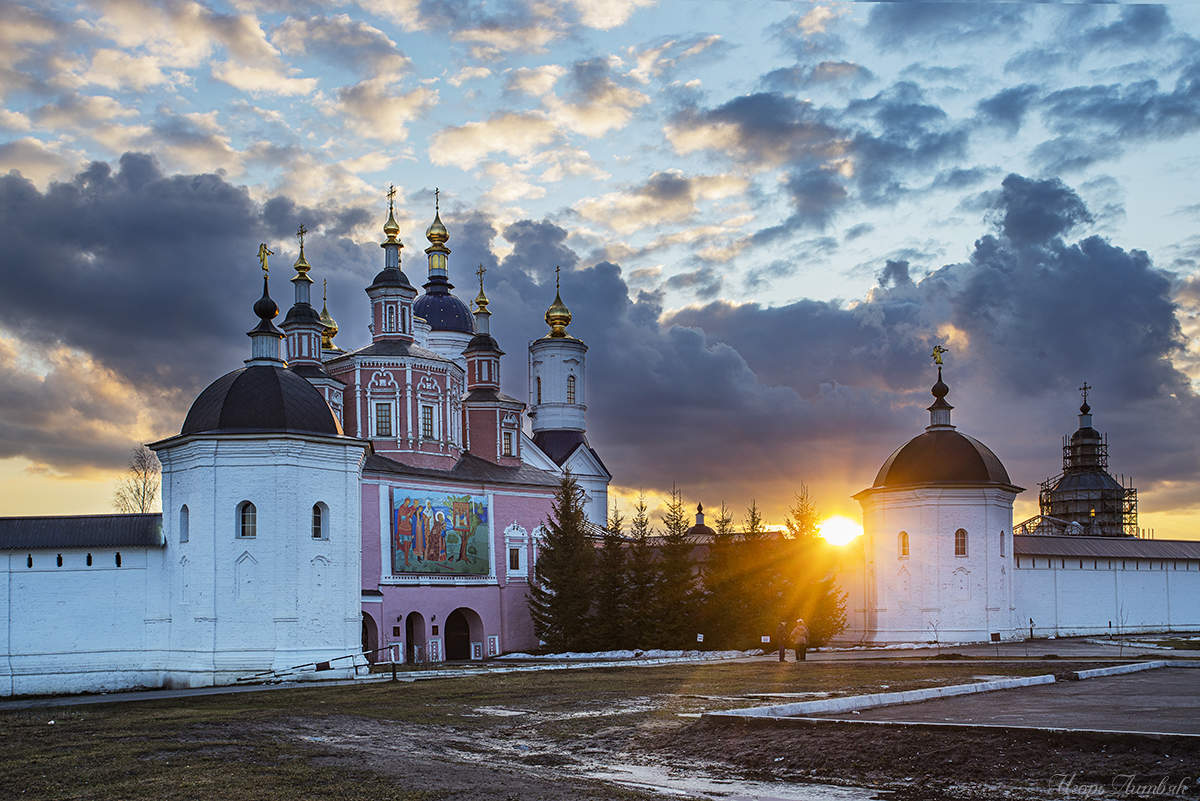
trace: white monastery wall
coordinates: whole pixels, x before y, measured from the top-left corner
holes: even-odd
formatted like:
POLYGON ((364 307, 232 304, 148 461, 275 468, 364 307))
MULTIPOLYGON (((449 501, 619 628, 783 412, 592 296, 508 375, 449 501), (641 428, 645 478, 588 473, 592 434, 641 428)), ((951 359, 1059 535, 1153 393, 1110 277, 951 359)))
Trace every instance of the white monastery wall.
POLYGON ((1159 631, 1200 631, 1200 560, 1105 559, 1034 556, 1023 556, 1014 570, 1017 624, 1027 637, 1031 617, 1035 637, 1097 635, 1159 631))
POLYGON ((16 551, 0 554, 0 637, 6 657, 0 660, 0 695, 116 690, 159 683, 160 674, 156 661, 164 646, 162 621, 150 615, 146 601, 150 597, 159 597, 166 578, 161 549, 135 547, 16 551))

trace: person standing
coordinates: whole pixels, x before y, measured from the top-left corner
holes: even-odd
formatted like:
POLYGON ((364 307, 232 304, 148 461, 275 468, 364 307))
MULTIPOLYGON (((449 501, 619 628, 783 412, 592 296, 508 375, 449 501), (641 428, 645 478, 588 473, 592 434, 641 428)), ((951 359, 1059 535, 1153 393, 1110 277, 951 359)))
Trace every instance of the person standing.
MULTIPOLYGON (((791 632, 791 639, 795 649, 796 661, 805 661, 809 635, 809 631, 805 622, 802 618, 798 618, 791 632)), ((782 658, 782 649, 781 651, 781 660, 782 658)))
POLYGON ((788 646, 787 639, 788 633, 786 621, 780 621, 775 632, 775 640, 778 650, 778 658, 780 662, 785 662, 785 653, 788 646))

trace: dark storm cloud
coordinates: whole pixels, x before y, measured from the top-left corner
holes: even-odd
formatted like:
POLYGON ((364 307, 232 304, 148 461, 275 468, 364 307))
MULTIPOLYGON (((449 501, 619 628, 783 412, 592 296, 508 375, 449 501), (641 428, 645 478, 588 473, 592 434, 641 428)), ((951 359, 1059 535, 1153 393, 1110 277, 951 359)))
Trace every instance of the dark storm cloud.
MULTIPOLYGON (((317 279, 328 276, 334 298, 362 292, 367 269, 351 260, 337 238, 321 236, 327 219, 336 230, 361 211, 346 208, 337 215, 297 208, 284 199, 257 205, 244 190, 214 175, 163 175, 151 157, 126 153, 116 170, 97 161, 71 181, 53 184, 43 193, 15 173, 0 178, 0 234, 7 245, 0 256, 0 315, 7 330, 23 340, 51 347, 58 344, 83 351, 120 381, 136 386, 148 396, 189 400, 205 384, 236 366, 248 355, 248 341, 241 335, 254 321, 250 308, 259 291, 256 252, 259 241, 270 241, 274 250, 272 294, 284 311, 292 302, 289 262, 282 254, 293 245, 294 226, 301 220, 313 231, 307 251, 317 279), (336 252, 339 271, 329 269, 336 252)), ((21 440, 35 461, 55 452, 46 439, 31 436, 21 440)), ((26 419, 32 410, 6 406, 6 413, 26 419)), ((113 451, 117 456, 122 463, 128 446, 113 451)), ((88 443, 79 443, 80 453, 87 453, 88 443)))
POLYGON ((1081 37, 1082 43, 1089 47, 1111 47, 1122 48, 1151 46, 1158 43, 1171 31, 1171 21, 1166 7, 1161 5, 1147 5, 1139 4, 1122 7, 1118 18, 1107 24, 1102 24, 1085 31, 1081 37))
POLYGON ((1028 10, 1019 4, 1001 3, 895 2, 882 2, 872 5, 866 28, 867 32, 881 45, 888 47, 909 47, 948 43, 967 44, 988 38, 1017 38, 1027 29, 1028 10))
POLYGON ((1008 240, 1019 245, 1046 242, 1064 235, 1079 224, 1091 222, 1092 218, 1086 206, 1074 191, 1057 179, 1037 181, 1011 174, 1003 180, 996 208, 1001 233, 1008 240))
POLYGON ((1005 89, 977 103, 976 109, 983 121, 1001 127, 1011 136, 1018 132, 1031 105, 1039 92, 1039 88, 1029 83, 1005 89))
POLYGON ((877 278, 880 287, 894 287, 904 285, 911 285, 913 282, 909 274, 909 263, 904 260, 888 260, 877 278))
POLYGON ((929 186, 933 189, 949 189, 954 190, 965 189, 977 185, 990 177, 995 170, 991 168, 983 167, 961 168, 957 167, 938 173, 929 186))
POLYGON ((1065 135, 1038 144, 1031 152, 1030 159, 1043 173, 1053 175, 1082 171, 1095 163, 1116 158, 1122 154, 1123 150, 1115 137, 1110 136, 1087 139, 1065 135))

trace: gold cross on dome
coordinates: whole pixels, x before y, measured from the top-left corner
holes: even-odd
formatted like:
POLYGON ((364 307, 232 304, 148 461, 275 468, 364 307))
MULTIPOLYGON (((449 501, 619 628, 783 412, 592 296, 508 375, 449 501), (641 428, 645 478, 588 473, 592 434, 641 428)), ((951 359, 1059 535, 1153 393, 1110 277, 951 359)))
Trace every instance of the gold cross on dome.
POLYGON ((487 270, 483 266, 480 262, 476 273, 479 277, 481 292, 483 289, 483 277, 487 270))
POLYGON ((304 237, 308 230, 302 222, 298 227, 297 232, 297 237, 299 241, 301 248, 303 248, 304 242, 304 237))
POLYGON ((556 293, 560 288, 560 273, 561 267, 558 265, 556 265, 556 293))
POLYGON ((265 243, 260 243, 258 251, 258 257, 261 269, 263 270, 264 274, 269 275, 268 255, 275 255, 273 251, 269 250, 265 243))
POLYGON ((1085 381, 1078 391, 1081 391, 1083 401, 1086 405, 1087 401, 1087 396, 1089 391, 1094 388, 1085 381))
POLYGON ((435 215, 440 214, 440 189, 435 187, 435 215))
POLYGON ((394 185, 389 185, 389 189, 386 195, 388 199, 389 207, 389 211, 392 211, 394 199, 396 192, 394 185))
POLYGON ((327 279, 323 279, 323 303, 327 301, 327 279))
POLYGON ((943 365, 943 360, 942 355, 947 352, 949 352, 949 349, 944 347, 937 343, 934 347, 931 355, 935 364, 938 365, 943 365))

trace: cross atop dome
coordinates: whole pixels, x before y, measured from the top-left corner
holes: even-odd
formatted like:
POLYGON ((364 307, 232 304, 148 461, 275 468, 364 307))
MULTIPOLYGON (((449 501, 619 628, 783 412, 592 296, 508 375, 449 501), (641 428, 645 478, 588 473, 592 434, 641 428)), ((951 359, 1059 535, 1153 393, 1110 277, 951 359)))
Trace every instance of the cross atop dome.
POLYGON ((299 242, 299 254, 297 259, 294 264, 296 275, 292 280, 295 281, 313 281, 307 275, 311 268, 311 266, 306 259, 304 249, 304 238, 308 230, 302 222, 298 227, 296 236, 299 242))
POLYGON ((561 267, 556 264, 556 295, 554 301, 545 313, 545 321, 550 327, 549 338, 564 338, 569 336, 566 332, 567 326, 572 322, 572 314, 561 298, 560 291, 560 277, 561 267))
POLYGON ((1088 392, 1095 388, 1088 384, 1085 380, 1079 390, 1082 396, 1082 404, 1080 408, 1081 414, 1090 414, 1090 407, 1088 403, 1088 392))
POLYGON ((928 428, 952 428, 950 413, 953 407, 945 400, 950 391, 942 376, 943 354, 950 350, 939 344, 935 344, 931 356, 937 367, 937 380, 931 389, 931 393, 935 399, 932 405, 926 409, 930 412, 930 423, 928 428))

